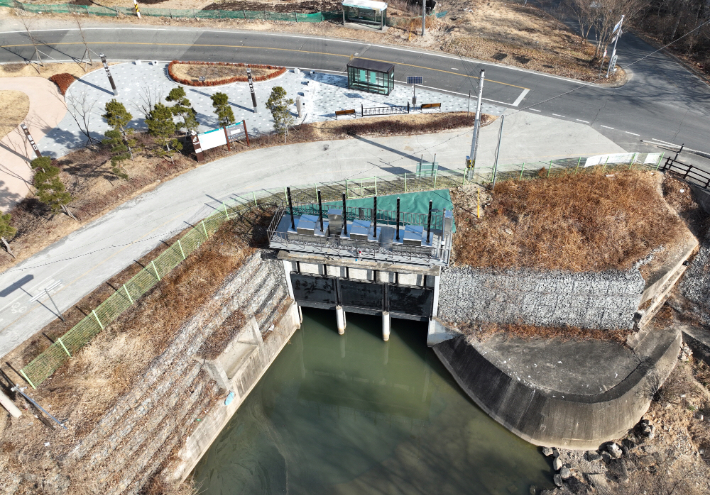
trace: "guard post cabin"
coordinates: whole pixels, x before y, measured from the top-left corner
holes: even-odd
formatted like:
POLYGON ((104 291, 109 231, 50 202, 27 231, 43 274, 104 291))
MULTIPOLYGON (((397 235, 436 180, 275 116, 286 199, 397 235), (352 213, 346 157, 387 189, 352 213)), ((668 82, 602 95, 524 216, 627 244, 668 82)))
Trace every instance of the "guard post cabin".
POLYGON ((394 64, 358 58, 354 58, 348 62, 347 66, 348 80, 348 88, 379 94, 388 95, 394 88, 394 64))
POLYGON ((368 0, 345 0, 342 2, 343 14, 343 21, 344 25, 351 24, 356 24, 377 27, 382 31, 386 23, 386 19, 387 3, 378 1, 368 0))
POLYGON ((279 251, 278 257, 283 263, 289 294, 300 306, 335 310, 338 333, 342 335, 346 329, 346 312, 381 315, 383 340, 388 341, 391 317, 429 322, 428 342, 435 342, 441 327, 433 319, 437 313, 441 268, 449 263, 454 225, 451 200, 447 190, 410 193, 405 196, 405 203, 417 211, 401 211, 399 196, 386 196, 347 201, 344 193, 341 201, 323 204, 318 191, 318 203, 293 205, 289 188, 288 205, 277 210, 268 231, 270 247, 279 251))

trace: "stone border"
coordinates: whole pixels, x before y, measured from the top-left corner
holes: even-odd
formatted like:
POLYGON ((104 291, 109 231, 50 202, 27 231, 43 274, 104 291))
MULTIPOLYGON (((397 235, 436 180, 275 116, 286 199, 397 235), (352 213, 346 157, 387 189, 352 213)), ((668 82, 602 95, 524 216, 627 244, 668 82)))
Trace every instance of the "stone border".
POLYGON ((224 66, 245 67, 265 69, 273 69, 276 71, 266 76, 255 76, 251 78, 255 82, 260 82, 270 80, 284 74, 288 70, 284 67, 280 67, 268 65, 260 65, 239 63, 217 62, 204 62, 184 61, 172 60, 168 66, 168 74, 173 80, 181 84, 200 87, 218 86, 238 82, 248 82, 247 76, 235 76, 217 80, 200 82, 181 78, 174 73, 172 68, 174 64, 193 65, 205 65, 224 66))
POLYGON ((432 347, 437 356, 459 385, 474 402, 490 416, 516 435, 535 445, 573 449, 597 449, 602 443, 622 437, 633 427, 648 409, 653 392, 665 381, 675 365, 682 341, 681 332, 674 328, 641 344, 649 344, 645 356, 637 368, 616 386, 602 393, 594 395, 580 395, 550 390, 537 389, 510 376, 490 362, 461 336, 440 343, 432 347))

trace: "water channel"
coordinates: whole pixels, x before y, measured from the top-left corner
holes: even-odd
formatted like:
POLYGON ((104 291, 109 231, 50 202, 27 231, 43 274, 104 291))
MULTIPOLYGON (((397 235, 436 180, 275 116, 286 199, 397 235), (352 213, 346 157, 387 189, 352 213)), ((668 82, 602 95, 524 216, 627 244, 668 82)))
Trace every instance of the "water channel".
POLYGON ((380 317, 349 314, 345 336, 337 335, 334 312, 305 309, 302 328, 298 330, 197 466, 194 475, 202 494, 364 494, 528 494, 530 485, 551 489, 551 467, 536 447, 523 441, 492 420, 463 393, 426 344, 426 324, 393 319, 390 342, 382 342, 380 317))

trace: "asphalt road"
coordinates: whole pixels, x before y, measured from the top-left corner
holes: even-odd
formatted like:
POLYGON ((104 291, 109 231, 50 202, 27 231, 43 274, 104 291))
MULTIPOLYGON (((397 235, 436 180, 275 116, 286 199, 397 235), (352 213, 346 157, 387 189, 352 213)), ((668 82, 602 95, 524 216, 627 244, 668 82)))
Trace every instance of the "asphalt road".
MULTIPOLYGON (((671 59, 659 53, 653 54, 653 47, 628 33, 618 43, 619 63, 627 68, 631 77, 624 87, 606 88, 510 67, 466 59, 442 53, 368 44, 360 41, 337 40, 289 34, 180 28, 134 28, 121 25, 84 29, 91 50, 105 53, 110 60, 133 60, 137 59, 226 61, 269 64, 344 72, 348 60, 352 55, 395 63, 396 80, 401 82, 411 75, 423 75, 425 86, 462 94, 475 93, 480 68, 487 69, 483 99, 510 107, 507 113, 523 110, 590 125, 624 147, 640 146, 641 139, 681 143, 695 149, 705 150, 710 126, 710 88, 671 59)), ((82 56, 84 47, 77 29, 36 30, 33 35, 43 44, 39 48, 50 58, 64 60, 82 56)), ((1 32, 0 63, 33 58, 34 49, 26 32, 1 32)))

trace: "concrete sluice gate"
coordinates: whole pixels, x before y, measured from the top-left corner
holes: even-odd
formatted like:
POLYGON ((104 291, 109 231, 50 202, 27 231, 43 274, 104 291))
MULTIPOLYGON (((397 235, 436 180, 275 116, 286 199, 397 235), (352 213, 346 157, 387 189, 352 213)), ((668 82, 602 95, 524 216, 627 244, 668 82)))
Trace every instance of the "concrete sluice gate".
POLYGON ((436 331, 436 325, 432 318, 437 314, 439 282, 442 267, 448 266, 453 232, 453 207, 447 190, 402 195, 407 206, 421 211, 401 211, 402 198, 391 196, 348 202, 344 196, 342 201, 294 206, 289 199, 289 206, 278 210, 268 232, 271 248, 279 250, 279 258, 283 263, 289 294, 300 306, 334 310, 339 333, 345 333, 346 313, 350 312, 382 316, 383 340, 389 339, 390 317, 430 322, 430 335, 436 331), (378 198, 381 205, 392 209, 378 209, 378 198))

